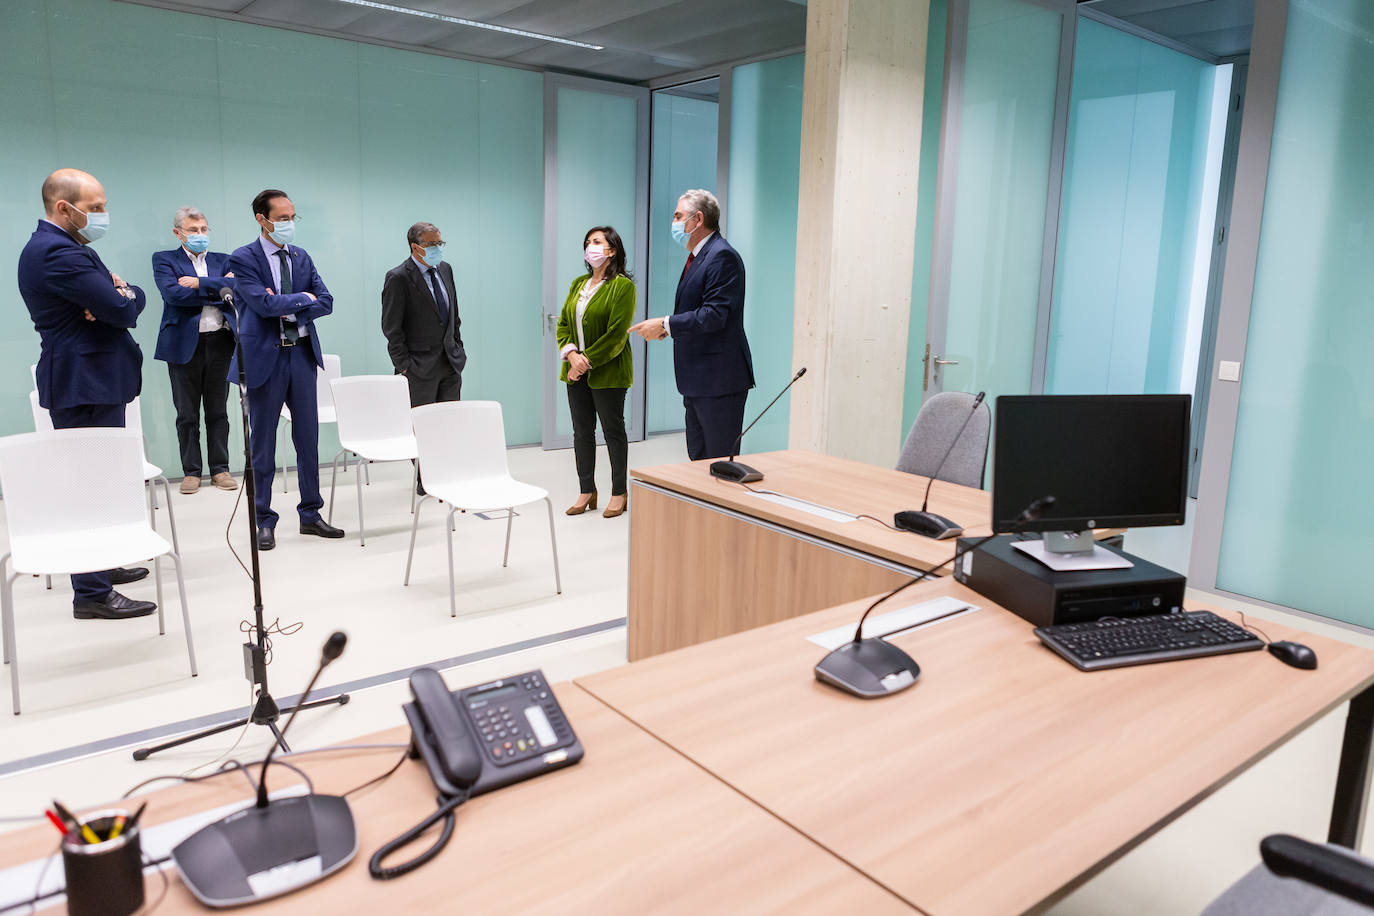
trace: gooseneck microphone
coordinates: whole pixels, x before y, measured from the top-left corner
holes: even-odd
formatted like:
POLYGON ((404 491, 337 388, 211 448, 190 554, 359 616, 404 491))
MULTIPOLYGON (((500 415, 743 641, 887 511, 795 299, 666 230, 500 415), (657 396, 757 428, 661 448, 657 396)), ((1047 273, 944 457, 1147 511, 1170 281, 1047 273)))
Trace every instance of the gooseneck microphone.
POLYGON ((751 466, 734 460, 743 437, 790 388, 793 384, 805 374, 807 369, 802 366, 784 388, 759 414, 752 423, 741 432, 732 445, 729 461, 715 461, 710 466, 711 475, 731 482, 744 483, 755 482, 763 479, 763 474, 751 466))
MULTIPOLYGON (((276 741, 264 759, 258 781, 256 804, 234 812, 190 835, 172 850, 172 857, 187 887, 205 905, 218 908, 242 905, 278 896, 314 882, 343 867, 357 852, 356 825, 345 797, 313 793, 269 800, 265 773, 295 715, 294 711, 280 732, 270 722, 276 741)), ((305 709, 310 694, 323 670, 342 653, 348 637, 337 631, 325 642, 319 663, 296 707, 305 709)))
POLYGON ((232 304, 234 301, 234 294, 232 288, 225 286, 220 288, 218 295, 218 297, 222 302, 232 304))
MULTIPOLYGON (((301 708, 308 702, 308 698, 324 669, 341 655, 346 645, 347 635, 341 631, 335 631, 327 640, 322 650, 321 658, 296 707, 292 712, 281 731, 281 735, 283 739, 301 708)), ((273 744, 263 761, 258 780, 257 808, 266 808, 269 804, 267 785, 267 772, 272 759, 282 742, 279 740, 273 744)))
MULTIPOLYGON (((925 570, 874 601, 860 618, 853 639, 827 654, 814 668, 816 679, 853 695, 866 699, 889 695, 911 686, 919 676, 920 668, 909 654, 880 637, 863 638, 863 624, 873 610, 900 592, 930 577, 941 568, 955 564, 963 556, 979 548, 997 535, 991 534, 956 552, 945 562, 925 570)), ((1022 512, 1013 526, 1013 531, 1038 518, 1056 502, 1055 496, 1047 495, 1031 502, 1022 512)))
POLYGON ((933 485, 969 423, 985 400, 986 392, 978 392, 963 423, 959 428, 928 481, 920 511, 904 510, 894 514, 894 527, 934 539, 948 539, 963 533, 962 527, 946 517, 927 511, 930 492, 933 485))

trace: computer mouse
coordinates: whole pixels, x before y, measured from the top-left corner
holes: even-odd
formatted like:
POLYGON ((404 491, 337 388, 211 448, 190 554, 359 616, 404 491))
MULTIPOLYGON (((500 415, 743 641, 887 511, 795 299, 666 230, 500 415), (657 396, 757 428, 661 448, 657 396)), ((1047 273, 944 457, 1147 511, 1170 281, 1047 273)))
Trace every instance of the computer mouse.
POLYGON ((935 513, 911 510, 904 510, 894 514, 894 527, 933 539, 946 539, 955 537, 962 533, 963 529, 951 520, 935 513))
POLYGON ((1318 665, 1318 660, 1315 652, 1307 646, 1289 641, 1278 641, 1269 643, 1268 648, 1269 652, 1285 664, 1302 669, 1316 669, 1318 665))

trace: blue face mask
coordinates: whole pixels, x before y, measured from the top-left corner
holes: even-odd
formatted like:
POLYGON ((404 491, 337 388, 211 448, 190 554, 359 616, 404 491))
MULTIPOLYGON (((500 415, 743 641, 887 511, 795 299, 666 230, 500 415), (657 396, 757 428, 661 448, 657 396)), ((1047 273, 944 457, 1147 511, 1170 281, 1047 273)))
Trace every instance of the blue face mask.
POLYGON ((185 238, 185 246, 187 250, 198 254, 203 253, 208 250, 209 244, 209 239, 207 234, 188 234, 185 238))
POLYGON ((85 226, 77 230, 78 234, 88 242, 94 242, 105 236, 109 226, 109 215, 105 213, 86 213, 73 206, 72 209, 86 217, 87 221, 85 226))
POLYGON ((685 221, 674 221, 671 226, 671 232, 673 240, 678 244, 684 248, 688 247, 689 234, 685 231, 685 221))
POLYGON ((442 263, 444 255, 444 246, 439 245, 424 247, 424 260, 427 265, 436 269, 442 263))
POLYGON ((270 238, 279 245, 286 246, 290 244, 294 239, 295 222, 291 220, 272 222, 273 229, 268 233, 270 238))

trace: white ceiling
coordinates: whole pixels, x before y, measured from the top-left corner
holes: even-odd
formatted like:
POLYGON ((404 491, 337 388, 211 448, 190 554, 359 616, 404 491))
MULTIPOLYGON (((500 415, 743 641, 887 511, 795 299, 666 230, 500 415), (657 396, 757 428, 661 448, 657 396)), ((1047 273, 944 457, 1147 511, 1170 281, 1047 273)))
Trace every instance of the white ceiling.
POLYGON ((134 0, 138 2, 193 12, 203 12, 266 24, 326 32, 354 38, 407 45, 474 57, 639 83, 728 61, 804 47, 806 8, 804 0, 387 0, 390 4, 605 46, 598 51, 348 4, 334 0, 134 0))

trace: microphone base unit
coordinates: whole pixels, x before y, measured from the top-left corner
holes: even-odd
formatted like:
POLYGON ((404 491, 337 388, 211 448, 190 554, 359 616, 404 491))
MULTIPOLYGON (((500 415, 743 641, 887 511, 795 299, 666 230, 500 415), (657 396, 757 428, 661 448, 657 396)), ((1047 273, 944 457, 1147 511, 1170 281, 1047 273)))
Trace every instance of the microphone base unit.
POLYGON ((202 905, 217 908, 235 907, 280 896, 320 880, 346 865, 356 854, 358 848, 356 826, 347 801, 341 796, 313 794, 280 798, 261 808, 251 805, 201 829, 176 846, 171 854, 183 881, 202 905))
POLYGON ((898 512, 894 516, 894 527, 929 538, 939 540, 957 537, 963 533, 963 528, 951 519, 932 512, 910 510, 898 512))
POLYGON ((713 462, 710 466, 711 475, 730 482, 743 483, 757 482, 763 480, 763 474, 755 468, 741 462, 720 460, 713 462))
POLYGON ((816 679, 857 697, 869 699, 891 695, 910 687, 920 675, 920 668, 913 658, 903 650, 878 637, 847 642, 829 653, 814 668, 816 679))

